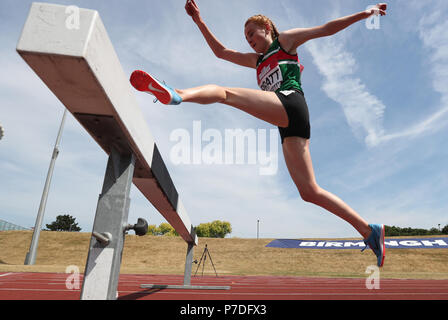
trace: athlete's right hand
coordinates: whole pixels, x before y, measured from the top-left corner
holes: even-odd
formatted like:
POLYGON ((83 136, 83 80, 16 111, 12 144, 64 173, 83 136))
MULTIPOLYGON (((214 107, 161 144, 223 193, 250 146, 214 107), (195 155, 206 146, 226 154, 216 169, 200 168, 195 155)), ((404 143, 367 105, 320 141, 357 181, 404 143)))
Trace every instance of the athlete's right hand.
POLYGON ((187 14, 191 16, 193 20, 193 21, 197 23, 200 19, 200 11, 197 5, 194 0, 187 0, 185 7, 187 14))
POLYGON ((382 16, 386 15, 387 5, 386 3, 378 3, 377 5, 365 11, 369 16, 374 14, 378 16, 380 15, 382 16))

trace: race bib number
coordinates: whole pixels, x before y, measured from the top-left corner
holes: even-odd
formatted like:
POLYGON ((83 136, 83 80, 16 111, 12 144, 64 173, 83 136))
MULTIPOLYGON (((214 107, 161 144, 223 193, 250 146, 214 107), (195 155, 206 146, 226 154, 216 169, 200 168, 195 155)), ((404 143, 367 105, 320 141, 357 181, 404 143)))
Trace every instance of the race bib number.
POLYGON ((275 91, 280 88, 283 81, 282 73, 279 66, 277 61, 274 60, 269 63, 266 61, 261 64, 257 70, 257 78, 259 87, 264 91, 275 91))

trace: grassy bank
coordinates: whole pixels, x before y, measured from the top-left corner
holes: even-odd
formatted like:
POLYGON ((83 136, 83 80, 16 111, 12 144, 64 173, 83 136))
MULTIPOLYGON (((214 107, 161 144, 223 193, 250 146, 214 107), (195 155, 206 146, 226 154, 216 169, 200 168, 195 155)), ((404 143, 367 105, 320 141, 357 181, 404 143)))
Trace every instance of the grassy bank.
MULTIPOLYGON (((327 250, 266 248, 265 246, 274 239, 240 239, 236 238, 220 239, 200 238, 199 245, 195 250, 194 259, 199 261, 207 243, 214 264, 219 275, 263 275, 286 276, 364 277, 367 266, 376 264, 376 258, 370 250, 361 253, 360 250, 327 250)), ((91 233, 42 232, 35 266, 23 266, 33 233, 29 231, 0 231, 0 272, 64 272, 68 265, 77 265, 83 273, 86 261, 91 233)), ((164 237, 127 235, 124 248, 121 272, 128 274, 183 274, 185 265, 186 245, 180 237, 164 237)), ((380 274, 384 278, 448 279, 448 249, 389 249, 386 253, 386 263, 380 274)), ((210 261, 207 259, 203 274, 215 274, 210 261)), ((198 266, 193 264, 193 274, 198 266)), ((197 274, 202 272, 202 267, 197 274)))

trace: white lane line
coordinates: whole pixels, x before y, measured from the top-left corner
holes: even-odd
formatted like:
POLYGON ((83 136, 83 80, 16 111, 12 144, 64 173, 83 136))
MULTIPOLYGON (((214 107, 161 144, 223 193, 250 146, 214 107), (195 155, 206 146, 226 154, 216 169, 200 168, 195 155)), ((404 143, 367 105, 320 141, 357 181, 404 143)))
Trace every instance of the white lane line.
POLYGON ((14 274, 12 273, 8 273, 4 274, 1 274, 0 277, 4 277, 14 274))
POLYGON ((74 290, 64 289, 44 289, 38 288, 34 289, 28 288, 0 288, 0 291, 29 291, 48 292, 81 292, 81 290, 73 289, 74 290))
MULTIPOLYGON (((162 294, 185 295, 189 294, 193 296, 196 295, 222 295, 231 296, 235 295, 246 296, 354 296, 358 295, 365 296, 374 296, 393 295, 404 296, 408 295, 412 296, 425 295, 423 296, 432 295, 448 296, 448 293, 435 293, 431 292, 417 293, 408 293, 396 292, 386 293, 376 292, 369 293, 371 292, 359 293, 355 292, 339 293, 328 292, 308 293, 262 293, 242 292, 238 293, 232 292, 228 293, 196 292, 168 292, 158 291, 158 292, 150 293, 156 295, 162 294)), ((150 292, 140 291, 141 292, 119 290, 119 293, 133 293, 137 294, 148 295, 150 292)))
MULTIPOLYGON (((424 293, 405 293, 397 292, 380 294, 382 293, 327 293, 324 292, 320 293, 283 293, 279 294, 265 293, 230 293, 231 296, 244 296, 248 295, 253 296, 350 296, 354 296, 358 295, 365 296, 380 296, 384 295, 419 296, 419 295, 426 296, 430 295, 441 296, 447 296, 447 293, 432 293, 428 292, 424 293)), ((46 289, 31 289, 9 288, 0 288, 0 291, 30 291, 53 292, 80 292, 80 290, 46 289)), ((163 294, 186 295, 186 294, 197 295, 223 295, 223 293, 213 293, 209 292, 205 293, 194 292, 156 292, 155 295, 163 294)), ((124 294, 129 293, 147 295, 147 292, 139 292, 122 290, 118 290, 119 294, 124 294)), ((224 293, 224 295, 230 295, 225 293, 224 293)))

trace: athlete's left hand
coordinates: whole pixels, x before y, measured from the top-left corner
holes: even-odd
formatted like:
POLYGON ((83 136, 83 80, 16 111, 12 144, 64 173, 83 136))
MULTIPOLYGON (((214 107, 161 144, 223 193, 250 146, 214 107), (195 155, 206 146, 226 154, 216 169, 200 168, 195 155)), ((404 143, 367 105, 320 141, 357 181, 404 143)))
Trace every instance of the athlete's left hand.
POLYGON ((195 2, 194 0, 187 0, 185 7, 186 10, 188 15, 189 15, 192 17, 193 21, 197 23, 200 19, 200 12, 199 8, 195 2))
POLYGON ((366 10, 366 13, 370 15, 368 16, 375 14, 375 15, 379 15, 383 16, 386 15, 387 5, 386 3, 379 3, 374 7, 366 10))

